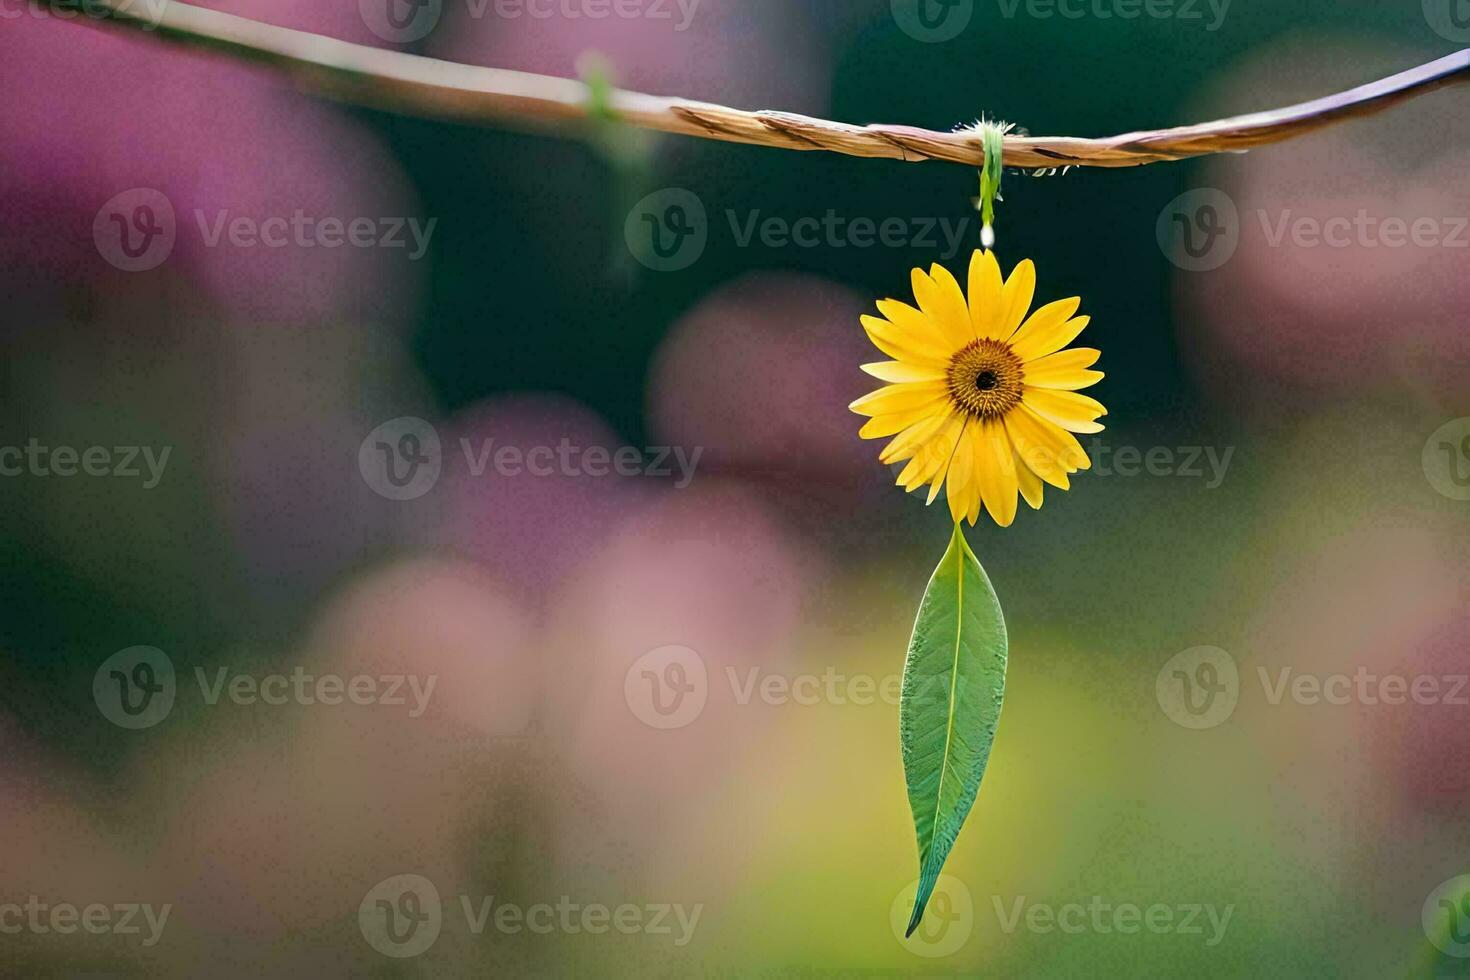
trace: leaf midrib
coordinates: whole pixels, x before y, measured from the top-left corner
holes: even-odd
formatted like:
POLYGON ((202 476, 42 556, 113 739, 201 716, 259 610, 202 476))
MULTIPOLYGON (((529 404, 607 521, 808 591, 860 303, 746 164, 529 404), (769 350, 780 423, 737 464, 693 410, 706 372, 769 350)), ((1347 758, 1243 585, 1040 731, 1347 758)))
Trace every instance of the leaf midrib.
MULTIPOLYGON (((962 539, 957 542, 960 546, 955 549, 957 570, 957 586, 954 653, 952 662, 950 691, 946 709, 946 738, 936 792, 936 799, 930 834, 930 853, 928 857, 932 857, 934 841, 939 832, 938 821, 942 803, 945 776, 948 766, 955 715, 955 698, 964 619, 963 606, 963 594, 965 546, 962 539)), ((954 532, 956 538, 961 537, 957 523, 954 532)))

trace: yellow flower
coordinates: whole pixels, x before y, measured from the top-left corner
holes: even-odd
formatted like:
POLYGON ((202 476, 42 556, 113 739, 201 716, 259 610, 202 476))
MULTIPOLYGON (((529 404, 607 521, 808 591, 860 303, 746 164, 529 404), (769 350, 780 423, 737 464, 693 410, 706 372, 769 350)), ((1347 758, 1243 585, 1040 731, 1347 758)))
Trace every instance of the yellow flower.
POLYGON ((983 506, 1000 526, 1009 526, 1016 516, 1018 492, 1034 510, 1043 504, 1043 482, 1066 491, 1070 474, 1090 466, 1089 458, 1073 434, 1103 431, 1095 419, 1107 413, 1102 403, 1076 392, 1105 377, 1091 368, 1101 351, 1082 348, 1063 350, 1086 326, 1091 318, 1076 315, 1081 300, 1073 297, 1043 306, 1028 318, 1037 279, 1031 260, 1022 261, 1004 283, 994 254, 976 249, 969 264, 969 302, 954 275, 939 265, 912 271, 912 284, 919 308, 889 298, 876 304, 883 317, 861 317, 870 340, 894 360, 862 365, 865 372, 890 384, 852 403, 851 410, 870 419, 859 432, 864 439, 894 437, 879 456, 884 464, 910 460, 896 481, 908 491, 930 483, 929 504, 945 485, 952 518, 975 523, 983 506))

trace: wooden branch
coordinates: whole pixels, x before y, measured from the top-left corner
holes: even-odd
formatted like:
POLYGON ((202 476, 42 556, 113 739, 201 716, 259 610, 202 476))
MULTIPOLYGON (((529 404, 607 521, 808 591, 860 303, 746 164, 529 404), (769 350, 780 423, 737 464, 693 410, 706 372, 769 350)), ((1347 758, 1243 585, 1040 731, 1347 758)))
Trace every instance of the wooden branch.
MULTIPOLYGON (((472 123, 518 122, 539 128, 565 126, 590 117, 589 89, 580 81, 531 73, 464 65, 402 52, 363 46, 169 0, 155 26, 144 14, 148 4, 123 5, 122 0, 86 0, 87 9, 97 16, 75 18, 76 22, 142 30, 167 40, 264 64, 292 79, 301 88, 339 101, 404 114, 472 123)), ((1372 115, 1430 91, 1470 79, 1469 49, 1370 84, 1295 106, 1196 125, 1098 138, 1006 136, 1003 163, 1020 169, 1069 166, 1128 167, 1222 152, 1238 152, 1292 138, 1341 121, 1372 115)), ((947 161, 980 167, 985 159, 978 134, 971 130, 941 132, 895 125, 858 126, 777 111, 744 111, 710 103, 613 90, 606 108, 628 126, 668 133, 796 150, 825 150, 859 157, 947 161)), ((78 0, 30 0, 42 8, 75 9, 78 0)))

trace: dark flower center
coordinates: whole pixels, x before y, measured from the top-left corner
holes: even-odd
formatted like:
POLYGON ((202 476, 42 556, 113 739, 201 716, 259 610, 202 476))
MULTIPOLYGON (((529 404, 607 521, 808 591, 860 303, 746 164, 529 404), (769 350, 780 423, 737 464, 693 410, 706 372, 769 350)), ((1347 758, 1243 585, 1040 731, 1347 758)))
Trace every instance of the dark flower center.
POLYGON ((1021 401, 1024 389, 1024 365, 1007 343, 991 339, 973 341, 951 356, 947 380, 948 394, 954 406, 972 417, 983 418, 1002 418, 1021 401))

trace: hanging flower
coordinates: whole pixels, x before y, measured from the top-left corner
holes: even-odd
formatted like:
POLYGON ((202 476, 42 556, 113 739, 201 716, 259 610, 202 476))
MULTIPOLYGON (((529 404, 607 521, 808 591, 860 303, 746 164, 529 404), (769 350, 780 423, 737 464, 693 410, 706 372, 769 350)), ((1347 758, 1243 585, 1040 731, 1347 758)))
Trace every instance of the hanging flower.
POLYGON ((864 439, 894 437, 879 456, 884 464, 909 460, 896 481, 908 491, 929 484, 928 504, 945 486, 952 518, 974 525, 983 507, 1000 526, 1010 526, 1016 514, 1018 492, 1034 510, 1042 506, 1044 482, 1066 491, 1070 475, 1091 464, 1073 433, 1097 433, 1104 428, 1095 420, 1107 413, 1102 403, 1076 392, 1101 380, 1104 373, 1090 369, 1101 355, 1096 349, 1064 349, 1088 324, 1090 317, 1077 315, 1080 298, 1052 302, 1028 316, 1037 281, 1032 261, 1021 261, 1004 283, 994 254, 976 249, 970 262, 968 300, 954 276, 942 266, 913 270, 912 281, 918 308, 890 298, 876 304, 883 317, 861 317, 870 340, 894 360, 863 365, 863 371, 890 384, 852 403, 851 410, 869 418, 859 432, 864 439))

